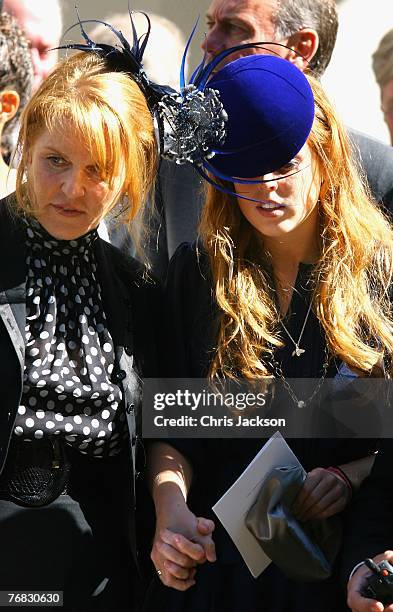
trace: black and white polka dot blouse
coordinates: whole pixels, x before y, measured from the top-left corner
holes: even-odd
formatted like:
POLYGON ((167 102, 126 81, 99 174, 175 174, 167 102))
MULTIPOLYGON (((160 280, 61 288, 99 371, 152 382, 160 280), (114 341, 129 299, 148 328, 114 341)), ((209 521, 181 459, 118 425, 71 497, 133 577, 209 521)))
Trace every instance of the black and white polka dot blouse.
POLYGON ((100 458, 118 453, 121 449, 127 434, 121 387, 110 381, 115 359, 112 339, 108 330, 101 295, 93 246, 98 234, 95 230, 75 240, 67 241, 54 240, 36 220, 27 220, 27 269, 26 326, 25 330, 26 348, 23 393, 14 430, 15 435, 24 439, 40 438, 51 435, 60 435, 71 445, 82 453, 100 458))

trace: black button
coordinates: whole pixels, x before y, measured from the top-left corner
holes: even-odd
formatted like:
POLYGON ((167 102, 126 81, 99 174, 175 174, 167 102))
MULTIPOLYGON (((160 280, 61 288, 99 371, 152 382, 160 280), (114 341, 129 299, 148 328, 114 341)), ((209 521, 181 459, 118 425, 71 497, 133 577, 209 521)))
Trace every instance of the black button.
POLYGON ((119 371, 115 373, 115 378, 117 381, 121 381, 125 379, 126 377, 126 372, 123 370, 119 370, 119 371))
POLYGON ((129 414, 133 411, 134 405, 135 404, 132 403, 128 404, 126 410, 127 414, 129 414))
POLYGON ((128 356, 132 356, 133 352, 132 347, 130 346, 125 346, 124 348, 125 352, 128 356))
POLYGON ((132 435, 131 440, 132 446, 134 446, 136 442, 136 436, 134 435, 132 435))

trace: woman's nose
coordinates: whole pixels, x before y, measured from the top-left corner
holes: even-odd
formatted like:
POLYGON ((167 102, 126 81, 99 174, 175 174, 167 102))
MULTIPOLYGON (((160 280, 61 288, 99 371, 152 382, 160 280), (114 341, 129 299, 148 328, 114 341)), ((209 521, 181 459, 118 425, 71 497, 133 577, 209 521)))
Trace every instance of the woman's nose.
POLYGON ((62 184, 62 191, 69 199, 73 199, 81 197, 85 195, 85 190, 84 175, 82 171, 76 169, 74 170, 70 170, 65 177, 62 184))
POLYGON ((279 182, 276 175, 273 173, 269 173, 271 174, 267 174, 262 177, 263 182, 262 184, 265 189, 270 192, 277 190, 279 182))

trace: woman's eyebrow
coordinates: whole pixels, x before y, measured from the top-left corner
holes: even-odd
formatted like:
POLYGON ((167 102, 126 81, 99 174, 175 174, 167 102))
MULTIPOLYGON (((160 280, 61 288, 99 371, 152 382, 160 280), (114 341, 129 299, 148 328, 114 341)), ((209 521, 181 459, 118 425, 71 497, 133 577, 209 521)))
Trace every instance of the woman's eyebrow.
POLYGON ((45 145, 42 148, 42 149, 47 151, 52 152, 63 155, 65 154, 63 153, 57 149, 51 146, 45 145))

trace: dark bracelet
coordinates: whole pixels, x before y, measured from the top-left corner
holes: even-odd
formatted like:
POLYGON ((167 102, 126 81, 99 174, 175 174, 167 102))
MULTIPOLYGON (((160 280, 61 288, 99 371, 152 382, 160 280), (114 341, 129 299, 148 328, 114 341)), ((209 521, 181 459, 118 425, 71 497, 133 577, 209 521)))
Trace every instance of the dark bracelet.
POLYGON ((348 477, 343 470, 336 466, 331 466, 325 469, 330 472, 335 474, 338 476, 344 481, 348 488, 350 492, 350 496, 352 497, 353 493, 353 489, 352 484, 348 477))

